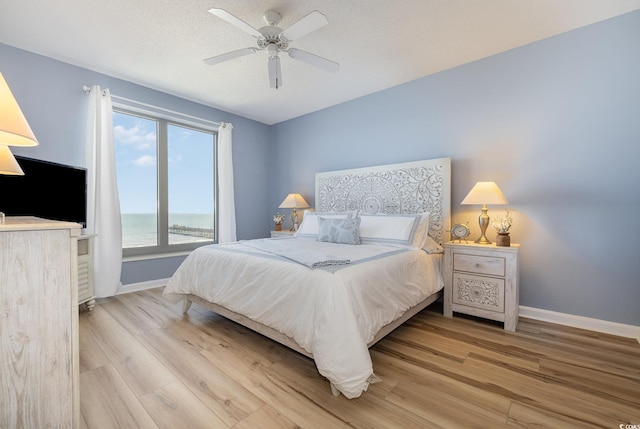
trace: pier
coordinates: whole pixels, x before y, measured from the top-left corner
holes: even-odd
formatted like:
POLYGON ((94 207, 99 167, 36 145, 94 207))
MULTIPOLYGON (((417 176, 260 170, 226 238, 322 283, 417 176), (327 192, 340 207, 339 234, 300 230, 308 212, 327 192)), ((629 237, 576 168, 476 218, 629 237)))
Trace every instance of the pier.
POLYGON ((215 232, 213 229, 205 228, 191 227, 182 225, 178 225, 174 224, 174 225, 169 226, 169 233, 190 236, 207 238, 214 239, 215 237, 215 232))

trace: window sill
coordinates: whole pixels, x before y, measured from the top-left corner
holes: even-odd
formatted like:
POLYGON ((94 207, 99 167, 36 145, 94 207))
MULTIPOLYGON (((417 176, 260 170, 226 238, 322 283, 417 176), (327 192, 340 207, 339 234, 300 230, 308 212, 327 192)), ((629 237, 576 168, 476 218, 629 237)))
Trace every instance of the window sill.
POLYGON ((183 251, 166 253, 156 253, 144 255, 139 255, 123 257, 123 262, 131 262, 147 260, 159 259, 175 257, 180 256, 187 256, 193 251, 191 250, 187 251, 183 251))

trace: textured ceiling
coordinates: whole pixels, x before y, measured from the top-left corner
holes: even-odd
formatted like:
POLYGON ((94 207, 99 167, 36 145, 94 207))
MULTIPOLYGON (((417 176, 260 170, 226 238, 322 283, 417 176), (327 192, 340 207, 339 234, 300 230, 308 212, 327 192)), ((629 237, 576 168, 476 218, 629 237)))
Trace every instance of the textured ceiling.
POLYGON ((640 0, 276 0, 58 0, 54 1, 2 0, 0 4, 0 42, 9 45, 159 90, 269 124, 277 123, 387 88, 640 8, 640 0), (315 9, 327 16, 329 24, 289 45, 340 63, 340 70, 334 75, 281 54, 283 86, 276 90, 269 87, 266 52, 260 52, 213 66, 204 65, 203 59, 256 44, 253 37, 206 11, 213 7, 224 9, 256 28, 264 27, 263 12, 270 9, 278 11, 282 16, 280 27, 284 29, 315 9))

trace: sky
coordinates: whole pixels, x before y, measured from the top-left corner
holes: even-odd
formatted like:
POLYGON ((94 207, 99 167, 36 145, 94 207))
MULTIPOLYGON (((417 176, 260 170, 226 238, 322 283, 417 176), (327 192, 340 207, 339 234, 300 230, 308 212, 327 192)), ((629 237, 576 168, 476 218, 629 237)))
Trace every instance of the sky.
MULTIPOLYGON (((158 158, 156 121, 117 112, 114 115, 114 132, 116 165, 119 195, 122 213, 155 213, 157 205, 157 168, 158 158)), ((213 171, 214 145, 213 134, 169 124, 168 129, 169 211, 173 213, 213 213, 214 189, 213 171)))

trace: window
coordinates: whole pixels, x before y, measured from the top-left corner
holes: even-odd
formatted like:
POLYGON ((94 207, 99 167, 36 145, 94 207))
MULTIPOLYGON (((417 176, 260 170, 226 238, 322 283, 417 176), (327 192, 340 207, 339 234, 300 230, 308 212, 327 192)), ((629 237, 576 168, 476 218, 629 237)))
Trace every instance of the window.
POLYGON ((190 250, 216 241, 216 131, 166 119, 119 109, 114 109, 114 133, 117 179, 121 206, 123 254, 129 256, 190 250))

